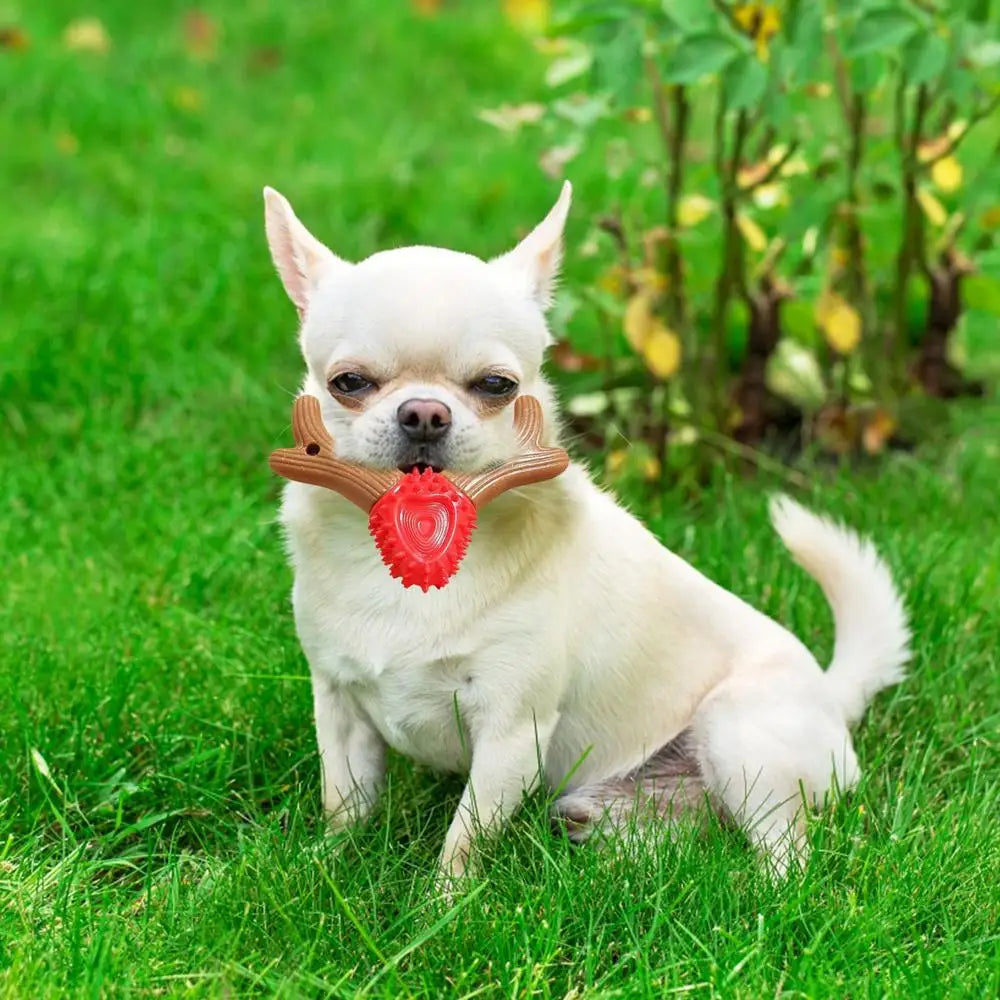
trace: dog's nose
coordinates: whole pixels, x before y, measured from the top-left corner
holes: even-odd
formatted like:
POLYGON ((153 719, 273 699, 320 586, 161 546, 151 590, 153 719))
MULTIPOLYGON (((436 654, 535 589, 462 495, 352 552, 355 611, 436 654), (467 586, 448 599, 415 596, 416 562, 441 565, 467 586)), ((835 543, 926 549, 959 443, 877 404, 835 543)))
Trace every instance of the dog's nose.
POLYGON ((411 441, 428 442, 439 440, 446 434, 451 424, 451 412, 448 406, 440 401, 428 399, 411 399, 398 406, 397 417, 400 428, 411 441))

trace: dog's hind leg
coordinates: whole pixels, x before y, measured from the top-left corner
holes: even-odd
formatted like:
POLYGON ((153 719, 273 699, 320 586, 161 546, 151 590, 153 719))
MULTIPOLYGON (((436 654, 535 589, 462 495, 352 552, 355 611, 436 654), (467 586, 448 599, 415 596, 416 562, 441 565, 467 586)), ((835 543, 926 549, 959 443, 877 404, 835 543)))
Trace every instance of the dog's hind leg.
POLYGON ((705 806, 705 789, 689 734, 686 730, 629 773, 581 786, 561 796, 553 806, 553 815, 573 842, 582 843, 595 836, 602 839, 622 835, 631 828, 650 833, 669 830, 678 824, 702 818, 705 806))
POLYGON ((820 671, 814 664, 795 662, 725 681, 698 707, 691 728, 698 763, 707 791, 743 829, 777 876, 783 876, 793 864, 801 864, 806 857, 805 808, 821 804, 832 787, 849 788, 857 781, 858 767, 843 714, 826 696, 820 671))

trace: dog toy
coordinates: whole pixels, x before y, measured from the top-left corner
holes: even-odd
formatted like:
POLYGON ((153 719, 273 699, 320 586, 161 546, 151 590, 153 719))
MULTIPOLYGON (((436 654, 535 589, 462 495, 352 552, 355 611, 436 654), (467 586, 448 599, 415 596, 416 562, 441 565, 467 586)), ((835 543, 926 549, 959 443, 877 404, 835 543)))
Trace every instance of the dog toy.
POLYGON ((457 570, 475 527, 478 510, 507 490, 554 478, 565 470, 570 460, 564 449, 541 446, 542 412, 537 398, 521 395, 514 403, 514 425, 524 452, 509 461, 476 475, 425 470, 378 470, 337 459, 333 440, 322 421, 320 403, 314 396, 301 395, 294 402, 292 424, 296 447, 273 451, 268 462, 273 471, 284 478, 333 490, 369 514, 369 529, 391 576, 400 580, 405 587, 442 588, 457 570))

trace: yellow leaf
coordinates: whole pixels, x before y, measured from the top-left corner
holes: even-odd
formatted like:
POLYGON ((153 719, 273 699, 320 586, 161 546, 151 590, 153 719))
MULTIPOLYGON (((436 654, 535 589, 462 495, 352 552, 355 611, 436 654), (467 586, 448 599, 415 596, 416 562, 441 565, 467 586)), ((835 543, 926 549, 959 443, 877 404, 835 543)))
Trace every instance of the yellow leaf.
POLYGON ((943 135, 923 140, 919 144, 917 150, 917 157, 919 162, 923 163, 927 163, 942 155, 948 147, 950 141, 948 135, 943 135))
POLYGON ((759 225, 745 213, 737 213, 736 224, 749 247, 756 252, 763 252, 767 246, 767 237, 759 225))
POLYGON ((787 159, 779 171, 780 176, 786 178, 810 173, 810 168, 806 160, 802 156, 794 155, 787 159))
POLYGON ((92 17, 84 17, 73 21, 68 25, 63 34, 63 42, 69 50, 91 52, 103 55, 107 53, 111 46, 111 41, 106 29, 99 19, 92 17))
POLYGON ((503 0, 503 13, 508 22, 518 30, 528 34, 542 34, 546 28, 549 20, 550 6, 549 0, 503 0))
POLYGON ((644 266, 636 269, 633 273, 633 280, 640 291, 646 293, 656 293, 665 290, 667 283, 667 277, 651 266, 644 266))
POLYGON ((881 453, 886 447, 897 427, 895 419, 884 409, 878 408, 865 425, 862 434, 862 446, 867 453, 874 455, 881 453))
POLYGON ((681 344, 677 335, 661 323, 657 323, 655 327, 650 333, 642 349, 642 354, 649 371, 659 379, 668 379, 678 372, 681 361, 681 344))
POLYGON ((787 204, 788 200, 787 192, 784 185, 780 183, 770 183, 761 185, 755 189, 753 196, 754 204, 763 209, 768 209, 787 204))
POLYGON ((742 189, 746 189, 762 182, 772 169, 773 164, 766 159, 752 164, 742 166, 738 169, 736 177, 738 186, 742 189))
POLYGON ((835 292, 827 291, 821 297, 816 308, 816 320, 822 330, 829 345, 841 355, 847 355, 854 351, 861 339, 861 318, 857 311, 841 296, 835 292))
POLYGON ((850 256, 845 248, 838 246, 831 248, 830 257, 832 268, 837 271, 841 270, 849 263, 850 256))
POLYGON ((944 207, 941 203, 927 188, 922 188, 917 191, 917 199, 925 215, 932 224, 939 227, 944 226, 947 220, 947 213, 944 207))
POLYGON ((931 178, 935 186, 942 192, 949 193, 956 191, 961 187, 963 179, 963 168, 954 156, 947 156, 935 162, 931 169, 931 178))
POLYGON ((751 32, 757 15, 757 4, 753 3, 744 3, 736 6, 732 11, 734 20, 746 32, 751 32))
POLYGON ((479 110, 476 115, 480 120, 495 127, 504 132, 516 132, 524 125, 537 123, 544 115, 545 109, 542 104, 530 102, 518 105, 503 104, 496 108, 479 110))
POLYGON ((768 163, 773 166, 779 162, 788 152, 788 146, 784 143, 777 143, 768 150, 766 158, 768 163))
POLYGON ((596 283, 597 287, 604 291, 616 296, 620 295, 624 288, 624 270, 620 264, 614 264, 597 276, 596 283))
POLYGON ((606 469, 609 475, 614 476, 621 471, 626 461, 627 453, 626 449, 617 449, 608 453, 606 457, 606 469))
POLYGON ((650 108, 643 106, 637 106, 626 109, 622 114, 623 119, 628 122, 643 124, 650 122, 652 119, 652 113, 650 108))
POLYGON ((660 477, 661 465, 658 459, 644 448, 634 449, 616 449, 608 453, 605 460, 605 470, 609 478, 616 479, 627 474, 633 474, 637 472, 647 481, 652 481, 660 477))
POLYGON ((576 140, 572 140, 568 143, 556 146, 545 150, 539 157, 538 163, 543 172, 548 176, 554 179, 560 179, 564 174, 566 165, 580 152, 581 146, 576 140))
POLYGON ((694 194, 682 197, 678 204, 678 224, 685 228, 693 227, 705 219, 714 209, 714 202, 703 195, 694 194))
POLYGON ((764 6, 761 19, 760 31, 768 37, 771 37, 779 31, 781 27, 780 13, 776 5, 769 4, 764 6))
POLYGON ((822 81, 823 82, 810 83, 806 84, 804 88, 805 92, 810 96, 822 99, 830 97, 832 93, 832 86, 828 82, 822 81))
POLYGON ((737 4, 732 10, 733 20, 755 41, 758 57, 766 63, 769 56, 768 40, 780 29, 781 21, 777 6, 756 2, 737 4))
POLYGON ((623 327, 626 338, 633 349, 638 353, 642 353, 654 324, 654 317, 652 311, 652 296, 647 292, 639 292, 631 297, 626 305, 623 320, 623 327))

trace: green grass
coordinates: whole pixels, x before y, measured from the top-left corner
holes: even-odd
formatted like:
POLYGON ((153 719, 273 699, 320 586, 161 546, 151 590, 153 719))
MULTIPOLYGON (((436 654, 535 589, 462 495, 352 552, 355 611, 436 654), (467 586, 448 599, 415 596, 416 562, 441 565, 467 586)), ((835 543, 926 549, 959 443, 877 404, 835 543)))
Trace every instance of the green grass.
MULTIPOLYGON (((262 236, 261 185, 280 187, 312 227, 346 257, 416 240, 495 254, 544 212, 556 190, 534 167, 539 138, 505 138, 473 118, 474 109, 537 95, 543 68, 529 47, 496 20, 493 4, 456 5, 445 18, 416 20, 405 3, 338 2, 321 5, 203 4, 224 25, 218 60, 203 65, 184 53, 179 26, 185 4, 94 3, 113 40, 108 57, 65 52, 58 36, 80 7, 66 0, 19 6, 31 48, 0 54, 0 180, 7 205, 0 233, 0 799, 0 995, 26 997, 165 995, 584 996, 988 996, 1000 992, 1000 763, 998 405, 951 408, 938 440, 917 455, 893 455, 874 473, 818 472, 810 501, 877 535, 908 596, 918 648, 909 683, 879 700, 858 734, 865 784, 813 827, 814 853, 804 876, 779 889, 765 883, 740 837, 725 830, 625 856, 573 848, 549 830, 545 801, 537 796, 486 855, 486 877, 451 910, 431 901, 431 869, 460 786, 394 759, 384 806, 370 826, 332 845, 322 837, 309 691, 288 608, 289 575, 273 521, 278 487, 263 458, 286 434, 289 400, 299 376, 292 311, 271 271, 262 236), (177 108, 179 87, 198 91, 201 109, 177 108)), ((666 542, 718 580, 790 625, 824 656, 831 647, 830 617, 816 588, 792 566, 763 519, 765 486, 722 475, 698 501, 668 495, 650 521, 666 542)), ((571 248, 602 201, 601 151, 580 158, 571 248)))

